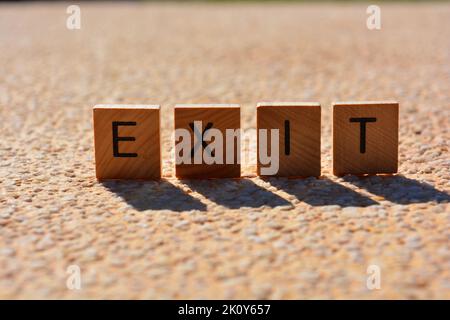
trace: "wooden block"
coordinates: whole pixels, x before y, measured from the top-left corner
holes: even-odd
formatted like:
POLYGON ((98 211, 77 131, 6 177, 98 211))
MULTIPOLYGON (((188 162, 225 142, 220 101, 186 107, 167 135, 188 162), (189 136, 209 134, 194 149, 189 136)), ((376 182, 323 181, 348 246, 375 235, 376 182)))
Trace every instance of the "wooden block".
POLYGON ((320 176, 321 172, 321 105, 317 103, 281 102, 265 102, 257 104, 257 144, 258 148, 257 163, 257 171, 258 175, 262 175, 261 169, 268 166, 261 163, 260 153, 262 145, 260 139, 260 129, 268 129, 267 148, 268 155, 271 155, 271 140, 269 130, 274 129, 279 129, 279 167, 278 172, 273 176, 295 177, 320 176))
POLYGON ((176 105, 174 109, 176 147, 175 152, 179 159, 185 158, 181 163, 176 163, 176 176, 180 178, 231 178, 240 177, 240 136, 231 140, 234 144, 228 144, 229 151, 227 155, 226 130, 228 129, 240 134, 240 105, 221 105, 176 105), (186 152, 177 150, 185 139, 177 136, 178 129, 182 129, 189 134, 190 146, 186 152), (211 144, 217 140, 207 136, 214 132, 222 134, 223 139, 222 148, 215 150, 217 145, 211 144), (207 163, 204 156, 205 150, 214 158, 214 162, 207 163), (210 129, 218 129, 208 131, 210 129))
POLYGON ((156 105, 97 105, 93 109, 95 144, 95 151, 96 173, 97 179, 157 179, 161 177, 160 132, 160 107, 156 105))
POLYGON ((399 127, 398 123, 399 105, 397 102, 385 101, 379 102, 341 102, 333 104, 333 172, 335 175, 354 174, 363 174, 396 173, 398 168, 398 133, 399 127))

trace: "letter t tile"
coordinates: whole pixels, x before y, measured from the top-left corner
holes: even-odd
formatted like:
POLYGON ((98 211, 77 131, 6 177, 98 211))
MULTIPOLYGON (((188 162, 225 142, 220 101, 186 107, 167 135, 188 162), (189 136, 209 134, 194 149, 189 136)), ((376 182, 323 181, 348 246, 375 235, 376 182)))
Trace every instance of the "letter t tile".
POLYGON ((398 166, 398 154, 399 106, 398 102, 384 101, 378 102, 341 102, 333 104, 333 173, 339 176, 347 174, 354 174, 359 175, 363 174, 396 173, 398 166))

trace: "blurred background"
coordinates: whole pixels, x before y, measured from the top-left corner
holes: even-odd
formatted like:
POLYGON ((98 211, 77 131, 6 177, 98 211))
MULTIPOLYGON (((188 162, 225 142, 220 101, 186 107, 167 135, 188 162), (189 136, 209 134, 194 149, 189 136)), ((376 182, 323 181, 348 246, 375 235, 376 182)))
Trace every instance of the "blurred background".
POLYGON ((66 2, 0 2, 0 135, 0 298, 59 299, 63 298, 240 299, 395 299, 450 298, 450 253, 449 160, 450 2, 326 1, 276 1, 266 2, 248 1, 110 2, 72 1, 66 2), (242 144, 243 153, 242 180, 180 181, 173 177, 173 106, 178 103, 240 103, 242 131, 256 128, 256 102, 270 100, 319 101, 322 106, 322 175, 320 179, 261 179, 255 176, 256 146, 254 136, 242 144), (163 181, 124 181, 101 183, 95 179, 92 118, 93 105, 106 104, 161 104, 163 181), (355 100, 398 100, 400 105, 399 175, 389 177, 341 178, 331 175, 331 102, 355 100), (377 266, 381 271, 381 289, 375 289, 367 285, 369 266, 377 266), (81 287, 73 285, 73 270, 79 271, 81 287))

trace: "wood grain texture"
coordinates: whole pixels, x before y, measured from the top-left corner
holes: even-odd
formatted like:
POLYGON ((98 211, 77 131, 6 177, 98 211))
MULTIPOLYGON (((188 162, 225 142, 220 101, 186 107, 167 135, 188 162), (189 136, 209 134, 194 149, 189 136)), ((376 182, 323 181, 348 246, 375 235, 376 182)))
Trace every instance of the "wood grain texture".
POLYGON ((160 132, 160 107, 153 105, 98 105, 93 108, 95 148, 96 173, 97 179, 159 179, 161 175, 160 132), (116 150, 114 152, 113 131, 113 125, 117 128, 116 135, 119 139, 116 150), (121 141, 122 137, 134 137, 134 141, 121 141), (116 125, 112 124, 116 121, 116 125))
POLYGON ((398 102, 384 101, 378 102, 341 102, 333 104, 333 173, 338 176, 348 174, 363 174, 396 173, 398 169, 398 154, 399 106, 398 102), (369 121, 364 124, 360 121, 369 121))
MULTIPOLYGON (((189 125, 195 121, 201 121, 204 130, 208 123, 212 123, 212 127, 221 131, 223 136, 223 155, 225 160, 226 154, 226 144, 225 140, 226 129, 240 129, 240 105, 176 105, 174 111, 175 129, 182 128, 187 129, 191 135, 191 145, 194 146, 194 133, 189 125)), ((203 162, 200 164, 176 164, 175 167, 176 176, 180 178, 235 178, 240 177, 241 166, 238 162, 238 153, 241 153, 236 140, 234 146, 234 164, 207 164, 203 162)), ((201 147, 201 151, 205 150, 201 147)))
MULTIPOLYGON (((257 129, 275 129, 279 129, 279 172, 274 176, 295 177, 320 176, 321 172, 321 105, 317 103, 281 102, 265 102, 257 104, 257 129)), ((262 165, 259 158, 259 150, 260 146, 259 135, 257 134, 258 143, 257 170, 258 175, 261 175, 261 169, 262 165)), ((270 143, 269 138, 267 147, 269 154, 271 153, 270 143)))

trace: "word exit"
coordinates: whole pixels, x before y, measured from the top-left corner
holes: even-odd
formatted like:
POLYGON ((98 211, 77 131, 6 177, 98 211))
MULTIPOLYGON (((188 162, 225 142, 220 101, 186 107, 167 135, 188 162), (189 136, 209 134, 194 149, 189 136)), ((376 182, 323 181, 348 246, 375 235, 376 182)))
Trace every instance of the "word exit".
MULTIPOLYGON (((160 109, 159 105, 98 105, 93 108, 94 124, 96 175, 98 179, 159 179, 161 174, 160 109)), ((174 109, 174 123, 175 175, 180 178, 233 178, 240 177, 240 150, 241 146, 240 123, 240 105, 197 105, 176 105, 174 109)), ((263 176, 304 177, 321 175, 321 106, 317 103, 287 102, 265 102, 257 104, 256 111, 257 146, 257 174, 263 176)), ((333 104, 333 171, 334 175, 359 174, 396 173, 398 164, 398 122, 399 106, 397 102, 382 101, 380 102, 341 102, 333 104)))

